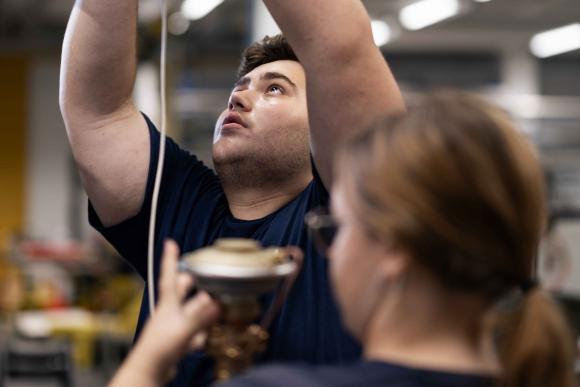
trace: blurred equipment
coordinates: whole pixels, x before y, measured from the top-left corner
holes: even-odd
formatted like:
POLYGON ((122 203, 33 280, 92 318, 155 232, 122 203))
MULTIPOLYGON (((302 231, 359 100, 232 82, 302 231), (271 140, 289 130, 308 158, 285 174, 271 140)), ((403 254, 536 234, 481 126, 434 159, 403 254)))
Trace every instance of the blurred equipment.
POLYGON ((253 355, 265 350, 268 338, 267 329, 276 313, 288 294, 299 272, 302 262, 302 251, 295 247, 278 248, 274 247, 263 249, 257 241, 241 239, 220 239, 211 247, 203 248, 185 256, 181 262, 181 269, 194 275, 199 288, 206 291, 218 300, 222 309, 222 320, 210 329, 207 344, 207 351, 216 361, 216 376, 218 380, 224 380, 242 372, 251 366, 253 355), (262 322, 258 326, 255 322, 260 313, 259 297, 276 289, 277 286, 278 290, 262 322))
POLYGON ((580 210, 573 208, 568 208, 563 210, 553 211, 549 219, 547 231, 540 253, 538 265, 538 275, 544 287, 553 292, 569 298, 575 298, 580 300, 580 249, 578 243, 580 239, 580 210))
POLYGON ((0 372, 0 385, 4 385, 5 379, 24 378, 28 379, 33 378, 44 380, 47 378, 53 378, 59 381, 61 385, 65 387, 72 386, 72 373, 73 367, 70 347, 67 342, 58 340, 39 340, 11 339, 7 344, 5 349, 1 355, 0 372))

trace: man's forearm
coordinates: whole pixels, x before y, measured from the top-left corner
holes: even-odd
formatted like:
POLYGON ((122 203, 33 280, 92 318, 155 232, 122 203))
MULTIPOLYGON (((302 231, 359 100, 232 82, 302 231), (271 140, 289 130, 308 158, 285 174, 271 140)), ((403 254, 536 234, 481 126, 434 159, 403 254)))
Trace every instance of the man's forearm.
POLYGON ((320 58, 332 58, 336 56, 356 55, 355 49, 358 43, 367 43, 372 36, 367 13, 360 0, 320 0, 316 1, 308 0, 264 0, 265 4, 288 39, 293 48, 306 68, 320 64, 320 58))
POLYGON ((326 187, 330 188, 332 184, 332 163, 335 152, 347 138, 375 122, 380 116, 403 110, 404 104, 397 85, 380 51, 374 44, 369 16, 360 0, 263 0, 295 51, 306 72, 308 105, 312 152, 317 169, 326 187))
POLYGON ((85 121, 104 117, 122 108, 130 101, 136 73, 137 0, 77 0, 69 21, 64 41, 61 68, 60 102, 65 120, 80 120, 85 121))

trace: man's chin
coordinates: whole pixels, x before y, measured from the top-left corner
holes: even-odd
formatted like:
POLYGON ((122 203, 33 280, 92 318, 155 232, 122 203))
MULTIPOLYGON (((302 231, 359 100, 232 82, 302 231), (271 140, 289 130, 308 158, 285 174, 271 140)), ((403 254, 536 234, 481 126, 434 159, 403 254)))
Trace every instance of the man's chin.
POLYGON ((251 139, 243 135, 230 135, 226 136, 220 136, 213 144, 212 148, 213 158, 221 158, 228 159, 242 157, 253 151, 256 146, 251 139))
POLYGON ((242 162, 245 158, 243 153, 238 151, 236 152, 228 152, 218 151, 214 150, 212 154, 213 165, 217 168, 221 166, 226 166, 242 162))

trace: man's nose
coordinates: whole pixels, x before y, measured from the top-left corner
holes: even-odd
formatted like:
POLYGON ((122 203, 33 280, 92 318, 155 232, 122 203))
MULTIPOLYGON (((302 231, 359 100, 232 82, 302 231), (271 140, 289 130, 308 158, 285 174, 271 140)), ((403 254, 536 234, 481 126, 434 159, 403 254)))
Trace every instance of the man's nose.
POLYGON ((246 91, 237 91, 231 94, 228 104, 228 109, 231 111, 247 111, 251 110, 251 101, 249 95, 248 97, 249 91, 245 90, 246 91))

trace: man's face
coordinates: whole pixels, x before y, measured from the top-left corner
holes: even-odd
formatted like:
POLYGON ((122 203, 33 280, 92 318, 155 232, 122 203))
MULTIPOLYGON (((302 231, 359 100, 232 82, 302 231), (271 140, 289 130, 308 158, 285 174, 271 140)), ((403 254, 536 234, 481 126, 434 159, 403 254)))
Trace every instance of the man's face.
POLYGON ((213 158, 216 165, 232 163, 249 158, 254 158, 264 164, 296 160, 309 160, 309 138, 304 69, 298 62, 285 60, 269 63, 259 66, 238 81, 231 94, 227 107, 219 117, 215 127, 213 151, 213 158))

